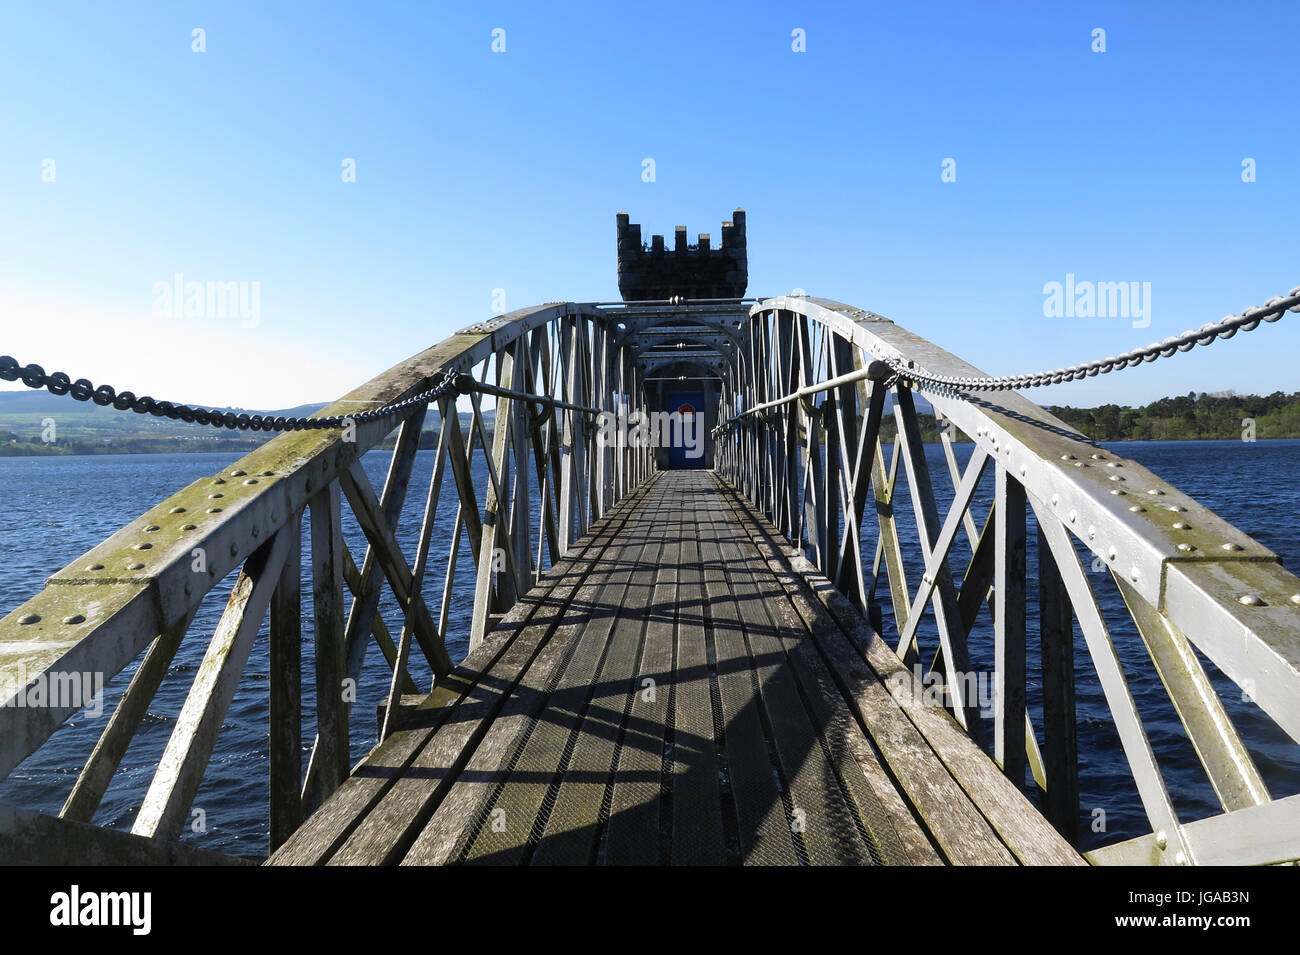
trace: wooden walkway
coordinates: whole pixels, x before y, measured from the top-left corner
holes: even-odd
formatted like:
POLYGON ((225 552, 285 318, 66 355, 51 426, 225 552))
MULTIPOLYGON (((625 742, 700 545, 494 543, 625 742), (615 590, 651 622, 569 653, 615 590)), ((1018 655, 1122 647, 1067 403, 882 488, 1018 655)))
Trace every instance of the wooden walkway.
POLYGON ((350 778, 271 858, 268 864, 1016 864, 1083 864, 1080 858, 942 709, 890 694, 884 681, 901 670, 896 656, 824 579, 794 567, 773 530, 709 471, 662 473, 598 523, 570 557, 558 564, 350 778))

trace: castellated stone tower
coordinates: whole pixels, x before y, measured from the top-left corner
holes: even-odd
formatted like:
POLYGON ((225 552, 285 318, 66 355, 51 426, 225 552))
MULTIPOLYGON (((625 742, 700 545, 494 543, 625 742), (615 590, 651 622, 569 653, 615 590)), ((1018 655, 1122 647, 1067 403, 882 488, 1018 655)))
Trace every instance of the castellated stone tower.
POLYGON ((721 247, 713 249, 709 233, 700 234, 696 245, 688 245, 686 226, 676 226, 674 248, 667 251, 663 235, 653 235, 649 249, 642 244, 641 225, 630 223, 627 212, 617 213, 618 285, 623 301, 649 301, 681 296, 690 300, 743 298, 747 285, 746 216, 743 209, 736 208, 730 221, 721 223, 721 247))

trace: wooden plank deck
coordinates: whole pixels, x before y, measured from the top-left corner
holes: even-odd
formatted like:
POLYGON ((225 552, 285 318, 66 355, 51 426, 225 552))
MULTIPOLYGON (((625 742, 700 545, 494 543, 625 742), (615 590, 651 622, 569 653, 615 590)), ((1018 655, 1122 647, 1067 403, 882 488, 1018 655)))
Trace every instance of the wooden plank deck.
POLYGON ((896 656, 828 582, 783 546, 771 527, 709 471, 663 472, 605 517, 422 703, 413 718, 370 754, 341 788, 271 857, 268 864, 1084 864, 1082 860, 943 710, 891 695, 883 681, 901 670, 896 656))

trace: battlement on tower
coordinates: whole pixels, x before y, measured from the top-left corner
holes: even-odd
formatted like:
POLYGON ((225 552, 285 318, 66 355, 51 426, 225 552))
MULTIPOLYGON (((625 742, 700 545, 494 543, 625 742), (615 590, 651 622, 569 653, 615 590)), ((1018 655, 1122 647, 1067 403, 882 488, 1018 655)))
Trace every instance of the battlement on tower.
POLYGON ((649 246, 643 243, 640 224, 630 223, 627 212, 617 213, 618 287, 624 301, 650 301, 682 296, 688 299, 743 298, 747 285, 746 216, 743 209, 737 208, 729 221, 721 223, 721 242, 718 248, 713 247, 710 234, 701 232, 695 245, 688 244, 686 226, 676 226, 673 250, 666 249, 663 235, 653 235, 649 246))

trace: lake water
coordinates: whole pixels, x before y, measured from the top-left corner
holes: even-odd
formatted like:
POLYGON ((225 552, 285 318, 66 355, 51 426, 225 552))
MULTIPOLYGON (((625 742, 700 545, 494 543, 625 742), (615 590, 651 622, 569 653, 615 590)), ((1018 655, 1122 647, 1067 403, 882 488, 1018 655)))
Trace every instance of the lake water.
MULTIPOLYGON (((7 613, 41 588, 43 581, 167 495, 232 463, 239 455, 171 454, 0 459, 0 556, 0 613, 7 613)), ((1139 461, 1281 555, 1287 567, 1300 567, 1300 539, 1293 526, 1300 505, 1300 440, 1112 444, 1114 452, 1139 461)), ((262 858, 266 852, 268 655, 265 629, 254 649, 194 805, 203 811, 204 833, 186 832, 186 842, 223 852, 262 858)), ((1081 637, 1076 634, 1082 834, 1084 848, 1150 831, 1081 637), (1106 831, 1093 832, 1101 810, 1106 831)), ((1182 819, 1191 820, 1219 811, 1216 800, 1111 581, 1104 573, 1091 575, 1150 739, 1182 819)), ((129 829, 235 578, 232 574, 206 598, 94 821, 129 829)), ((79 713, 0 785, 0 802, 57 813, 104 724, 79 713)), ((1300 792, 1299 749, 1210 664, 1206 666, 1275 798, 1300 792)), ((375 707, 387 692, 388 680, 382 657, 371 645, 353 714, 352 756, 356 760, 375 743, 375 707)), ((445 482, 424 595, 436 617, 456 509, 451 479, 445 482)), ((451 603, 448 648, 454 661, 466 653, 474 580, 464 551, 451 603)), ((398 540, 407 554, 413 554, 434 452, 419 452, 398 540)), ((919 582, 921 571, 904 483, 900 480, 899 512, 909 581, 919 582)), ((992 665, 992 629, 986 613, 971 636, 972 668, 978 671, 992 665)), ((926 447, 942 511, 952 499, 941 447, 926 447)), ((1032 636, 1029 657, 1029 706, 1039 726, 1041 687, 1036 648, 1032 636)), ((309 582, 304 597, 304 694, 311 693, 311 603, 309 582)), ((372 451, 362 462, 376 489, 382 486, 390 453, 372 451)), ((366 541, 345 508, 345 539, 359 563, 366 541)), ((135 662, 106 687, 105 712, 110 712, 135 669, 135 662)), ((993 498, 991 467, 976 498, 978 524, 993 498)), ((380 608, 394 632, 401 618, 388 592, 380 608)), ((411 675, 425 688, 431 677, 413 649, 411 675)), ((969 552, 963 535, 952 566, 959 577, 969 552)), ((1033 530, 1028 561, 1031 584, 1037 577, 1033 530)), ((309 705, 304 712, 304 734, 309 743, 314 732, 309 705)), ((1029 601, 1030 634, 1036 633, 1036 598, 1029 601)), ((475 483, 482 489, 488 478, 479 458, 475 483)), ((872 554, 874 532, 865 530, 866 555, 872 554)), ((963 465, 971 445, 956 446, 963 465)), ((886 638, 893 629, 885 599, 886 638)))

